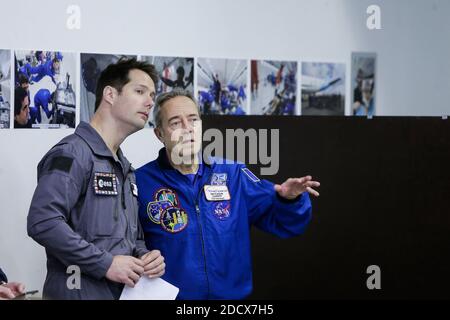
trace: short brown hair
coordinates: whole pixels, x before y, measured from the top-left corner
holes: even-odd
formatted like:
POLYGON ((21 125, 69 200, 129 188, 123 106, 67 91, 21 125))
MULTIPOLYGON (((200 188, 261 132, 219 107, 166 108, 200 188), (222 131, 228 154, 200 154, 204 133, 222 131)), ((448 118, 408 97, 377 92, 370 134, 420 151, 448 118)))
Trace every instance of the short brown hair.
POLYGON ((140 70, 148 74, 153 81, 156 87, 159 78, 156 69, 153 65, 143 61, 137 61, 136 58, 121 58, 118 62, 108 65, 102 72, 97 82, 96 93, 95 110, 96 112, 102 100, 103 96, 103 91, 106 86, 111 86, 115 88, 120 94, 123 87, 130 81, 129 76, 129 71, 135 69, 140 70))

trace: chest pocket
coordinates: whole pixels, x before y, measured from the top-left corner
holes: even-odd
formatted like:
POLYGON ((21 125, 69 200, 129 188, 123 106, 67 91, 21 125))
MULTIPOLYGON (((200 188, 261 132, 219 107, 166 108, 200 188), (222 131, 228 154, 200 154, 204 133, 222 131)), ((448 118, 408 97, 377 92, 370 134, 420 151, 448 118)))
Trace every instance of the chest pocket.
POLYGON ((224 198, 230 200, 224 200, 214 201, 212 195, 207 196, 203 189, 202 201, 207 209, 205 216, 207 223, 207 227, 211 235, 216 236, 225 236, 230 233, 234 233, 238 226, 238 220, 242 215, 237 214, 237 208, 232 207, 238 203, 231 194, 231 186, 227 183, 228 195, 226 196, 224 195, 216 198, 224 198))
POLYGON ((87 211, 86 222, 89 235, 95 237, 109 237, 113 236, 114 230, 117 225, 120 218, 120 192, 122 187, 119 178, 114 171, 111 164, 107 161, 95 161, 94 164, 91 175, 90 184, 87 191, 87 211))

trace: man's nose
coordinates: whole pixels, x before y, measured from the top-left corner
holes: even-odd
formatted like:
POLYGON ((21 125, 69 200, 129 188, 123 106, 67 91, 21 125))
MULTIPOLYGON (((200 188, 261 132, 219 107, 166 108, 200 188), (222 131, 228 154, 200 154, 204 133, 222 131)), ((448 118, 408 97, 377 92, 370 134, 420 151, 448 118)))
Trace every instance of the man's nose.
POLYGON ((146 106, 149 108, 147 109, 151 109, 154 105, 154 101, 153 97, 149 96, 146 102, 146 106))
POLYGON ((193 132, 193 127, 190 123, 188 119, 187 120, 186 118, 182 120, 183 124, 183 129, 185 129, 189 131, 189 132, 193 132))

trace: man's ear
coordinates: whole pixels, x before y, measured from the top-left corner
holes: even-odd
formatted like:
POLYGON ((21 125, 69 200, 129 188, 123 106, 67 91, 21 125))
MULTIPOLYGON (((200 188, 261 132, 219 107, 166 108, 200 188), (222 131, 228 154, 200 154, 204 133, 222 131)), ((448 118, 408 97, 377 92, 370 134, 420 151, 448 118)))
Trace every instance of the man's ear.
POLYGON ((163 137, 163 135, 161 129, 157 127, 155 127, 154 130, 154 132, 158 139, 164 144, 163 137))
POLYGON ((114 87, 110 86, 105 86, 103 90, 103 100, 105 100, 108 104, 113 105, 114 102, 118 94, 117 90, 114 87))

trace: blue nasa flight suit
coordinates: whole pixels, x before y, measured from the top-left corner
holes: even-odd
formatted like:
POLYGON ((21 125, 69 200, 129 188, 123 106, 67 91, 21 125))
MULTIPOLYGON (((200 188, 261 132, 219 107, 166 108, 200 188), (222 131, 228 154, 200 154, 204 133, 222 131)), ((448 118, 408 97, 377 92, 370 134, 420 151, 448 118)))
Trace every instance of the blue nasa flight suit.
POLYGON ((53 69, 53 62, 52 60, 48 60, 43 64, 41 64, 35 67, 32 67, 28 62, 25 66, 25 68, 28 74, 34 75, 36 75, 31 78, 31 81, 35 82, 39 82, 44 76, 49 76, 53 82, 54 83, 56 84, 54 77, 56 73, 53 69))
POLYGON ((52 116, 53 110, 53 108, 51 112, 48 108, 48 105, 52 100, 50 91, 47 89, 41 89, 35 94, 34 99, 35 108, 37 109, 37 119, 38 123, 41 123, 41 113, 40 111, 41 107, 42 107, 48 119, 52 116))
POLYGON ((135 171, 138 188, 139 216, 144 232, 147 248, 160 250, 165 259, 167 269, 163 278, 180 289, 177 299, 243 299, 252 292, 252 269, 250 241, 250 229, 252 225, 283 238, 299 235, 304 231, 311 218, 312 209, 308 193, 304 193, 294 200, 290 201, 279 197, 275 191, 273 183, 266 180, 259 180, 242 163, 220 164, 220 159, 211 160, 209 165, 205 162, 201 164, 195 178, 182 174, 171 166, 167 158, 166 149, 162 148, 159 153, 159 157, 135 171), (229 190, 230 199, 222 198, 226 193, 219 193, 219 201, 208 201, 204 188, 212 188, 225 188, 229 190))

